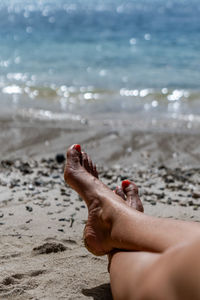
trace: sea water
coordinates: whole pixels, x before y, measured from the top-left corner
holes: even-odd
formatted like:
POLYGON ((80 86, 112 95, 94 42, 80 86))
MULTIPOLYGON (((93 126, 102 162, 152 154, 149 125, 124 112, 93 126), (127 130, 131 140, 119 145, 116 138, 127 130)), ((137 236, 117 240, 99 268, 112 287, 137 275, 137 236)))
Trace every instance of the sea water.
POLYGON ((1 0, 0 5, 0 107, 6 107, 46 113, 50 117, 53 112, 61 114, 85 114, 125 112, 127 113, 144 112, 148 114, 181 116, 188 117, 191 121, 195 118, 199 118, 200 110, 200 0, 68 0, 1 0))

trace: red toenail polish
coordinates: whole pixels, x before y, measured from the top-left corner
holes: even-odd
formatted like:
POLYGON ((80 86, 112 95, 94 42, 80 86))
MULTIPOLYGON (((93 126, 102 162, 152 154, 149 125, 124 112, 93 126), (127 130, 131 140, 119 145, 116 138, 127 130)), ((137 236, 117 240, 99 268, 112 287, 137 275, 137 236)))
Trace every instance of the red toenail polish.
POLYGON ((75 144, 74 147, 78 152, 81 152, 81 146, 79 144, 75 144))
POLYGON ((122 188, 124 189, 130 185, 132 183, 128 180, 124 180, 123 182, 122 180, 122 188))

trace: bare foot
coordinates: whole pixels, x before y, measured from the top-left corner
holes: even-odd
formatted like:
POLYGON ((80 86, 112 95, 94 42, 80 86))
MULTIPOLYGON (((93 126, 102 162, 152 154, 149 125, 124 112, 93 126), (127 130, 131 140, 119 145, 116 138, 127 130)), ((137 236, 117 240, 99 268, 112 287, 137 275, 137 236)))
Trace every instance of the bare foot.
MULTIPOLYGON (((89 251, 96 255, 103 255, 111 251, 113 247, 110 240, 111 222, 112 222, 110 217, 112 213, 108 211, 113 208, 110 204, 106 205, 105 202, 112 202, 106 199, 113 198, 114 200, 114 193, 109 190, 105 185, 97 179, 97 174, 95 177, 95 171, 93 171, 93 165, 89 159, 85 154, 81 152, 81 148, 80 145, 72 145, 67 151, 67 162, 65 167, 64 176, 66 182, 83 198, 87 205, 88 209, 88 219, 85 228, 83 237, 84 239, 85 245, 89 251)), ((122 199, 118 197, 121 201, 122 199)))
POLYGON ((67 152, 67 161, 64 174, 65 181, 84 199, 88 207, 88 220, 84 232, 84 239, 85 245, 89 251, 96 255, 104 255, 110 252, 112 249, 120 247, 116 238, 112 236, 112 226, 116 219, 120 218, 121 212, 126 214, 127 206, 122 198, 120 197, 112 191, 97 178, 98 174, 95 167, 88 156, 83 151, 82 153, 80 145, 72 145, 67 152))
MULTIPOLYGON (((144 209, 141 201, 138 194, 138 189, 136 185, 133 181, 125 180, 124 180, 121 185, 122 186, 117 186, 114 192, 124 200, 127 205, 141 212, 144 212, 144 209)), ((112 258, 114 254, 122 250, 113 249, 108 255, 108 272, 110 272, 110 267, 112 258)))
POLYGON ((144 212, 144 209, 141 201, 138 194, 138 188, 134 182, 133 181, 125 180, 122 183, 121 187, 119 186, 115 189, 115 193, 123 199, 127 205, 141 212, 144 212))

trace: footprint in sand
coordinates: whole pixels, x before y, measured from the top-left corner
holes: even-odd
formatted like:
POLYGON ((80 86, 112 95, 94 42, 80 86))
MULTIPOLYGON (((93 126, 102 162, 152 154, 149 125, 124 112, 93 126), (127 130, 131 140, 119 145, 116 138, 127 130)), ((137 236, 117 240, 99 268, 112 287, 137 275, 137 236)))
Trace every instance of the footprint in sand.
POLYGON ((67 250, 67 249, 68 248, 61 243, 51 242, 47 242, 37 247, 34 247, 33 249, 33 253, 36 255, 43 254, 47 254, 61 252, 67 250))
POLYGON ((44 273, 46 273, 46 270, 38 269, 40 270, 36 270, 30 271, 26 273, 19 273, 13 274, 4 278, 1 282, 0 285, 0 294, 1 299, 6 299, 4 298, 8 296, 13 298, 11 299, 16 299, 17 296, 20 295, 24 294, 26 290, 29 290, 37 287, 38 285, 37 281, 34 280, 33 277, 36 277, 44 273))

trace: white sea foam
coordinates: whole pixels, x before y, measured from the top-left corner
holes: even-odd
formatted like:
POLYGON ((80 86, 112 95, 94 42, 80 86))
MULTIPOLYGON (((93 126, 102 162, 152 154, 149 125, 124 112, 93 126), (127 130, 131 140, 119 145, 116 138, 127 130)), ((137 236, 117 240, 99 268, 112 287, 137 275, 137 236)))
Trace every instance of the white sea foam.
POLYGON ((5 94, 22 94, 22 88, 18 87, 20 86, 14 85, 10 85, 12 86, 7 86, 3 88, 2 87, 2 92, 5 94))

